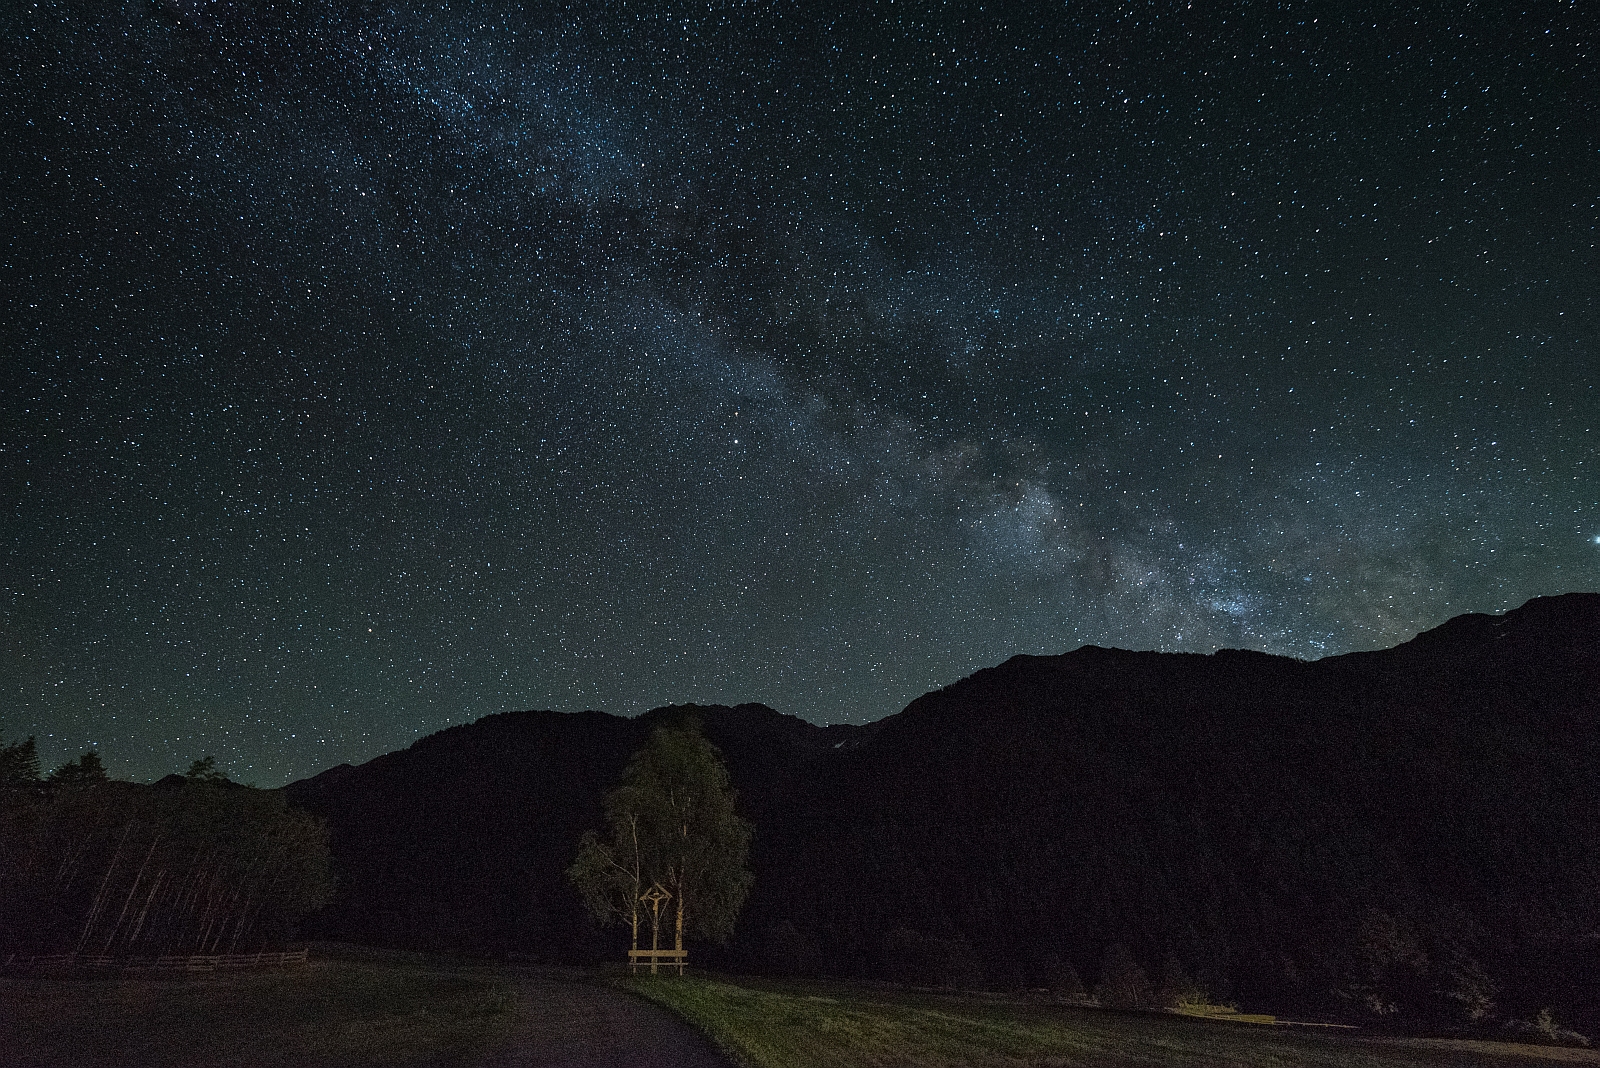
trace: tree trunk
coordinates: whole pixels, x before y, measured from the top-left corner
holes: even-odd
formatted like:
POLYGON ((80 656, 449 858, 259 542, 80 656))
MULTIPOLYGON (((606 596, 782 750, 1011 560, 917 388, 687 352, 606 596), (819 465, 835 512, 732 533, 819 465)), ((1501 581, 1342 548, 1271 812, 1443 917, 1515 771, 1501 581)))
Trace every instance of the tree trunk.
POLYGON ((166 873, 166 869, 161 869, 157 874, 153 882, 145 903, 140 912, 133 930, 129 936, 126 946, 131 950, 143 928, 147 915, 160 887, 166 873))
POLYGON ((652 899, 652 942, 651 946, 652 952, 650 972, 654 976, 658 971, 658 958, 656 954, 659 949, 659 900, 652 899))
POLYGON ((94 900, 84 928, 74 952, 81 952, 102 907, 104 895, 122 848, 131 832, 132 819, 125 827, 124 834, 113 854, 94 900))
MULTIPOLYGON (((636 813, 629 813, 629 819, 634 851, 632 874, 632 890, 630 902, 630 920, 632 932, 632 950, 638 950, 639 904, 642 891, 642 862, 638 832, 638 817, 636 813)), ((637 958, 630 954, 630 975, 636 968, 637 958)))
POLYGON ((234 936, 230 944, 230 954, 236 951, 239 940, 245 929, 246 922, 253 899, 253 892, 248 895, 235 928, 234 936))
POLYGON ((152 839, 152 843, 134 881, 130 887, 118 919, 108 935, 103 952, 109 954, 117 934, 121 928, 149 862, 155 851, 162 835, 158 834, 152 839))
POLYGON ((684 903, 681 884, 676 899, 675 941, 674 948, 678 955, 676 959, 678 968, 678 974, 682 976, 684 969, 683 948, 684 918, 684 903))

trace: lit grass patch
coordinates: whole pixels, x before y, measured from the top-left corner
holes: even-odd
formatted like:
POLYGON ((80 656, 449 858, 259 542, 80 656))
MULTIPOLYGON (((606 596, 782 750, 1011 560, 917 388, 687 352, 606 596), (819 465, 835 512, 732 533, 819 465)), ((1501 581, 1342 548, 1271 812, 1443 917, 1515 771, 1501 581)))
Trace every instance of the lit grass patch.
POLYGON ((1240 1013, 1231 1007, 1206 1004, 1182 1006, 1176 1010, 1177 1014, 1199 1018, 1235 1023, 1270 1025, 1278 1022, 1274 1015, 1240 1013))
MULTIPOLYGON (((840 1068, 1036 1066, 1093 1068, 1168 1066, 1190 1068, 1436 1068, 1440 1066, 1530 1063, 1548 1057, 1547 1048, 1506 1044, 1431 1042, 1297 1031, 1268 1025, 1245 1027, 1171 1014, 1132 1014, 975 996, 957 996, 816 984, 733 983, 686 977, 637 977, 622 981, 628 988, 679 1013, 737 1061, 752 1068, 840 1068)), ((1600 1057, 1588 1051, 1562 1050, 1558 1059, 1600 1065, 1600 1057)))

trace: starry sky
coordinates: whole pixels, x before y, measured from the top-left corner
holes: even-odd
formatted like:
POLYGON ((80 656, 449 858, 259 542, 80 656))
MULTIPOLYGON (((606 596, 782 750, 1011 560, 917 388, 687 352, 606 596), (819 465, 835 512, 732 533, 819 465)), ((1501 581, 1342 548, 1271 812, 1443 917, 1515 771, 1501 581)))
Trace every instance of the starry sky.
POLYGON ((664 703, 760 701, 817 722, 865 722, 1007 656, 1099 645, 1206 652, 1232 645, 1309 658, 1392 645, 1464 611, 1505 611, 1534 596, 1600 587, 1600 49, 1586 4, 1201 2, 533 4, 27 0, 0 10, 0 738, 36 735, 47 768, 94 745, 114 775, 150 780, 209 753, 236 779, 274 786, 489 713, 529 707, 633 713, 664 703))

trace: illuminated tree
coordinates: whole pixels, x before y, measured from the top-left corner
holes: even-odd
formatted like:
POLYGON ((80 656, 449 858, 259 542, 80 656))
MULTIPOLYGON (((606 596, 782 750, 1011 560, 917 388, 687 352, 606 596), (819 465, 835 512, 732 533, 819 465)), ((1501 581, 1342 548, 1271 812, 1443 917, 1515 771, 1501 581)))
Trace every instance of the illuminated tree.
POLYGON ((605 797, 608 841, 590 831, 581 841, 578 859, 568 872, 592 914, 603 923, 621 918, 637 932, 641 911, 638 898, 649 886, 658 885, 670 894, 677 950, 686 935, 724 942, 732 930, 753 878, 745 868, 752 826, 735 812, 735 798, 718 751, 703 737, 698 722, 691 721, 655 730, 648 743, 631 758, 618 787, 605 797))
POLYGON ((606 798, 607 821, 610 829, 609 841, 601 842, 593 830, 586 832, 581 840, 577 859, 568 870, 568 877, 577 887, 590 914, 603 925, 619 919, 630 926, 634 944, 637 945, 644 879, 643 847, 639 835, 639 815, 623 803, 618 803, 619 789, 606 798))

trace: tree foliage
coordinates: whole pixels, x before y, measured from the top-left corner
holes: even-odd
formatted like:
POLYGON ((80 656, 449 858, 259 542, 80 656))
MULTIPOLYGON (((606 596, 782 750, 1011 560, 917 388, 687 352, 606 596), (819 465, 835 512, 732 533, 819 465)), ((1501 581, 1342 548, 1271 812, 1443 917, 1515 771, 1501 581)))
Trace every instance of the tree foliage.
POLYGON ((654 884, 671 893, 675 927, 685 935, 724 943, 730 934, 753 879, 745 866, 753 827, 735 811, 735 795, 718 751, 703 737, 698 723, 688 719, 677 726, 656 728, 647 744, 632 756, 616 789, 605 797, 606 839, 591 831, 582 838, 577 859, 568 872, 593 917, 604 923, 620 919, 636 927, 641 919, 639 895, 654 884))
POLYGON ((593 830, 584 833, 575 862, 568 871, 569 878, 579 890, 587 910, 602 926, 619 920, 629 924, 636 936, 641 916, 640 897, 646 887, 643 845, 639 837, 638 813, 614 813, 608 804, 607 818, 610 831, 610 841, 602 842, 593 830))
POLYGON ((39 779, 40 769, 35 737, 30 735, 26 740, 12 743, 0 743, 0 787, 31 784, 39 779))
POLYGON ((1160 959, 1159 977, 1156 983, 1153 996, 1155 1006, 1163 1008, 1175 1008, 1183 1005, 1204 1004, 1208 1000, 1204 988, 1189 976, 1178 954, 1169 949, 1160 959))
POLYGON ((52 771, 47 778, 48 783, 59 786, 83 786, 107 781, 108 776, 100 757, 96 751, 91 750, 83 754, 75 761, 69 761, 52 771))
POLYGON ((184 777, 187 781, 201 783, 225 783, 230 781, 226 773, 216 768, 216 759, 212 756, 207 756, 192 762, 184 777))

